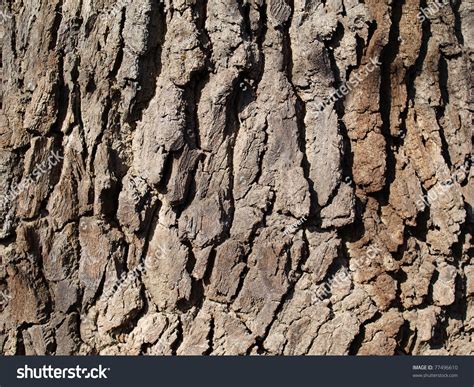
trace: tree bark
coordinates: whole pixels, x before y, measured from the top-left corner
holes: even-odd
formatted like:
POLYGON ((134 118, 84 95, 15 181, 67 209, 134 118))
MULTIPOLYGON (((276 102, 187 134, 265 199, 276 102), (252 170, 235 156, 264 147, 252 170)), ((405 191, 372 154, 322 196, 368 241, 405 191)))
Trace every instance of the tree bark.
POLYGON ((179 354, 214 355, 473 354, 474 305, 472 136, 474 0, 436 2, 429 0, 28 0, 1 0, 0 39, 2 52, 0 142, 0 352, 7 355, 34 354, 179 354))

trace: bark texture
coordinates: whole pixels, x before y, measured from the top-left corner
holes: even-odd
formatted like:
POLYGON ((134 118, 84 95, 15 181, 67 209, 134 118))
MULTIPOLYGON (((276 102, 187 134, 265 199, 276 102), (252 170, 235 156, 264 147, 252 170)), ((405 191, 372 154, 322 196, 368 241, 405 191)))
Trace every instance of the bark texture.
POLYGON ((0 41, 2 54, 0 136, 0 348, 2 354, 180 354, 212 355, 468 354, 474 352, 474 304, 472 136, 474 1, 398 0, 1 0, 0 41))

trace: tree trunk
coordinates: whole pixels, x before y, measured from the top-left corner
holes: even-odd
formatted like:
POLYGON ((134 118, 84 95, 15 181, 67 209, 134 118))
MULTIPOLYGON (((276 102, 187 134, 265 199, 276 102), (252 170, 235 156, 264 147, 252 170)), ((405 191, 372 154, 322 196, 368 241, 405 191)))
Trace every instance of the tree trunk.
POLYGON ((4 354, 211 354, 216 355, 473 354, 474 306, 472 136, 474 0, 436 2, 429 0, 28 0, 1 0, 0 44, 2 52, 0 138, 0 352, 4 354))

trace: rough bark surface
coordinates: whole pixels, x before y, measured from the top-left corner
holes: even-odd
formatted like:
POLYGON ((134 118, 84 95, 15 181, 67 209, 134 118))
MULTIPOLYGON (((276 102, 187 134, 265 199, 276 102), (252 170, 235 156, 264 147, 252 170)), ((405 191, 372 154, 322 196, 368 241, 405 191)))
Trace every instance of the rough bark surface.
POLYGON ((0 352, 4 354, 180 354, 213 355, 469 354, 474 353, 474 304, 472 136, 474 1, 393 0, 1 0, 1 11, 0 222, 0 352))

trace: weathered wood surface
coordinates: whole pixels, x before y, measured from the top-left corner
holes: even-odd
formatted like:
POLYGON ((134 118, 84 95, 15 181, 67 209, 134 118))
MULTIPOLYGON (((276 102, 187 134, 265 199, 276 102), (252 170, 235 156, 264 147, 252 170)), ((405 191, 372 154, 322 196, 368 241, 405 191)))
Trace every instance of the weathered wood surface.
POLYGON ((1 354, 270 354, 468 354, 473 352, 474 302, 472 145, 474 2, 469 0, 436 3, 417 0, 95 0, 1 0, 2 106, 0 117, 0 348, 1 354))

